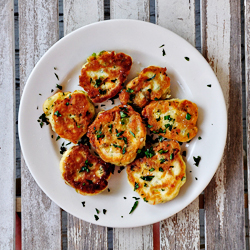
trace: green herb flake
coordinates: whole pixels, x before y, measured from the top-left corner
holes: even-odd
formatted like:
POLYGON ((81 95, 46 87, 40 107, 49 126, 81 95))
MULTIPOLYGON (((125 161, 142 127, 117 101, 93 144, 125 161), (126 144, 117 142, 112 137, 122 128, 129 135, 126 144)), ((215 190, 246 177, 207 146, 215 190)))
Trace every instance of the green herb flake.
POLYGON ((193 157, 194 161, 195 161, 194 165, 198 167, 200 162, 201 158, 200 156, 195 157, 194 155, 193 157))
POLYGON ((131 197, 134 198, 136 200, 140 200, 140 198, 138 197, 131 197))
POLYGON ((57 117, 62 116, 59 112, 60 111, 57 111, 53 114, 57 116, 57 117))
POLYGON ((160 172, 164 172, 164 171, 162 167, 160 167, 159 170, 160 172))
POLYGON ((134 133, 131 131, 129 131, 131 135, 135 138, 136 138, 134 133))
POLYGON ((85 207, 85 201, 84 201, 82 202, 81 202, 83 207, 85 207))
POLYGON ((182 181, 186 179, 186 177, 184 175, 181 180, 182 181))
POLYGON ((96 53, 92 53, 92 56, 95 57, 96 57, 96 53))
POLYGON ((165 56, 166 54, 165 50, 163 48, 162 50, 162 56, 165 56))
POLYGON ((117 132, 116 136, 119 137, 125 132, 123 131, 119 132, 117 132))
POLYGON ((134 189, 134 191, 139 188, 139 184, 135 182, 134 189))
POLYGON ((109 124, 111 125, 108 125, 109 129, 109 132, 112 133, 113 124, 109 124))
POLYGON ((150 78, 146 79, 146 81, 149 81, 155 78, 156 76, 156 74, 150 78))
POLYGON ((69 96, 69 99, 71 99, 71 93, 69 96))
POLYGON ((105 215, 107 211, 106 209, 103 209, 103 214, 105 215))
POLYGON ((148 170, 151 172, 155 170, 156 169, 152 168, 148 170))
POLYGON ((102 95, 105 95, 107 92, 107 90, 105 90, 99 89, 99 93, 102 95))
POLYGON ((56 141, 60 139, 62 137, 58 136, 57 135, 56 141))
POLYGON ((56 66, 55 68, 54 66, 54 70, 57 70, 56 66))
POLYGON ((124 146, 122 153, 123 154, 127 153, 126 152, 126 148, 124 146))
POLYGON ((122 118, 128 117, 128 116, 125 112, 121 111, 120 112, 121 119, 122 118))
POLYGON ((160 162, 161 164, 165 162, 166 160, 167 162, 167 160, 163 158, 159 160, 161 161, 160 162))
POLYGON ((139 202, 137 201, 136 200, 130 212, 128 213, 131 214, 137 207, 139 202))
POLYGON ((164 139, 162 136, 159 136, 158 138, 161 143, 164 139))
POLYGON ((145 196, 143 199, 145 202, 148 202, 148 199, 147 201, 145 196))
POLYGON ((184 57, 188 62, 190 60, 189 57, 184 57))
POLYGON ((110 192, 110 189, 108 187, 108 192, 110 192))
POLYGON ((199 136, 198 139, 199 140, 203 139, 199 136))
POLYGON ((97 208, 96 208, 95 209, 98 215, 100 212, 97 208))
POLYGON ((210 84, 208 85, 207 86, 207 87, 211 87, 213 85, 210 84))
POLYGON ((99 220, 99 217, 96 215, 94 215, 96 221, 99 220))
POLYGON ((160 100, 158 98, 154 98, 155 102, 156 101, 160 100))
POLYGON ((133 93, 135 91, 129 88, 126 90, 126 92, 131 93, 133 93))
POLYGON ((188 139, 190 135, 188 132, 187 135, 188 139))
POLYGON ((57 79, 58 81, 59 79, 59 78, 57 74, 55 73, 54 73, 57 79))
POLYGON ((170 150, 166 150, 160 149, 158 152, 161 154, 166 153, 170 150))
POLYGON ((186 115, 186 119, 189 120, 191 119, 191 116, 188 112, 186 115))
POLYGON ((160 115, 156 120, 157 122, 160 121, 161 117, 160 119, 160 115))
POLYGON ((62 90, 62 86, 57 84, 56 83, 56 88, 57 88, 61 90, 62 90))
POLYGON ((174 159, 174 154, 173 152, 170 156, 170 160, 174 159))
POLYGON ((152 128, 153 126, 154 125, 150 125, 148 123, 147 127, 149 128, 152 128))
POLYGON ((117 79, 113 79, 113 80, 110 81, 114 83, 115 83, 117 79))
POLYGON ((165 44, 163 44, 158 48, 161 48, 165 46, 165 44))
POLYGON ((156 176, 141 176, 140 178, 145 181, 150 181, 156 176))
POLYGON ((155 154, 154 150, 153 152, 153 147, 151 147, 145 151, 145 154, 147 158, 152 158, 155 154))
POLYGON ((144 183, 144 187, 148 187, 147 183, 144 183))
POLYGON ((66 102, 66 106, 70 105, 69 104, 69 102, 66 102))

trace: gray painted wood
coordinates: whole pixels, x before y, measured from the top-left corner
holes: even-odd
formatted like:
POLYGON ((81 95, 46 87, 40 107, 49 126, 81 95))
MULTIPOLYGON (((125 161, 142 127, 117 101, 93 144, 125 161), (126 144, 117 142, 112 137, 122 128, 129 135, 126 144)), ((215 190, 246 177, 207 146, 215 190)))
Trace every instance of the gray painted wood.
MULTIPOLYGON (((247 121, 246 119, 247 127, 247 134, 246 132, 247 138, 247 160, 248 180, 248 190, 250 190, 250 161, 249 157, 250 153, 250 1, 245 1, 245 10, 244 14, 245 20, 245 73, 246 93, 246 109, 247 121)), ((248 214, 250 214, 250 192, 248 192, 248 214)), ((248 229, 248 236, 249 234, 249 227, 248 229)), ((249 217, 248 219, 248 225, 249 223, 249 217)))
MULTIPOLYGON (((67 219, 68 226, 67 227, 67 231, 68 249, 77 249, 81 250, 96 249, 100 250, 104 249, 108 249, 107 242, 107 228, 105 227, 97 226, 78 219, 70 214, 68 214, 67 219)), ((104 5, 103 1, 97 0, 85 0, 83 1, 79 0, 71 1, 64 1, 64 34, 66 35, 74 30, 90 23, 99 21, 104 19, 104 5)))
MULTIPOLYGON (((199 198, 192 202, 189 206, 177 214, 168 219, 161 222, 160 225, 160 249, 200 249, 200 240, 199 217, 199 198)), ((178 1, 172 0, 167 1, 161 0, 156 0, 156 21, 158 25, 162 26, 171 30, 182 37, 195 46, 195 0, 188 1, 182 0, 178 1)))
POLYGON ((204 205, 205 209, 206 249, 245 249, 245 224, 244 201, 244 184, 243 159, 242 98, 241 56, 241 30, 240 1, 227 0, 229 1, 204 0, 202 3, 202 28, 203 32, 202 37, 202 46, 203 54, 213 69, 221 85, 224 95, 228 112, 228 132, 226 145, 221 163, 217 172, 209 185, 205 190, 204 205))
POLYGON ((0 50, 0 108, 1 112, 0 127, 0 157, 1 161, 0 168, 0 209, 1 213, 0 220, 0 249, 4 250, 7 249, 15 249, 15 242, 14 238, 15 232, 15 170, 15 96, 14 55, 14 29, 13 2, 10 0, 0 0, 0 14, 1 18, 0 27, 0 39, 1 43, 0 50))
MULTIPOLYGON (((21 190, 22 194, 22 249, 61 249, 61 209, 49 199, 38 186, 29 171, 22 157, 21 164, 22 168, 21 170, 22 186, 21 190)), ((43 0, 39 1, 27 0, 19 0, 19 12, 20 22, 19 33, 20 55, 20 89, 22 93, 26 81, 33 68, 39 59, 58 39, 58 15, 57 2, 56 0, 50 1, 43 0)))

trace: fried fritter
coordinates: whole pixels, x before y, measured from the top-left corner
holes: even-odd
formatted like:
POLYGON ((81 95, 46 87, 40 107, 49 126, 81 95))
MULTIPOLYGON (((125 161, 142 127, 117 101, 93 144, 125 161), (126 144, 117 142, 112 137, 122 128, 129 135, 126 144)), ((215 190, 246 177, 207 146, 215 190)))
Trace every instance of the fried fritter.
POLYGON ((100 112, 95 120, 91 125, 88 130, 87 136, 88 136, 92 145, 96 150, 99 155, 104 161, 120 166, 126 165, 130 163, 136 158, 137 150, 142 148, 145 144, 146 136, 146 128, 139 114, 133 110, 133 108, 129 106, 126 107, 121 105, 122 106, 117 106, 110 110, 100 112))
POLYGON ((88 126, 91 122, 95 114, 95 110, 94 106, 84 91, 77 90, 72 93, 68 92, 59 92, 49 98, 44 102, 43 107, 44 112, 46 116, 49 120, 52 127, 52 130, 56 132, 59 136, 72 142, 77 143, 81 138, 87 132, 88 126))
POLYGON ((60 170, 65 183, 72 187, 79 193, 83 195, 95 195, 103 191, 107 188, 109 179, 111 175, 111 168, 110 164, 106 163, 99 158, 91 154, 88 147, 89 146, 77 145, 71 148, 64 153, 62 158, 60 162, 60 170))
POLYGON ((81 75, 79 77, 79 84, 88 94, 91 99, 94 103, 99 103, 113 97, 121 90, 123 82, 125 81, 130 71, 132 64, 132 58, 124 53, 119 53, 103 51, 96 55, 95 53, 87 59, 87 63, 83 67, 81 71, 81 75))
POLYGON ((130 105, 135 105, 141 108, 148 104, 152 100, 165 99, 170 97, 170 79, 166 73, 166 68, 163 68, 155 66, 150 66, 144 69, 143 69, 139 76, 130 81, 126 86, 126 90, 124 89, 119 95, 120 100, 123 105, 129 104, 130 105))
POLYGON ((174 140, 161 142, 158 146, 150 149, 150 154, 142 158, 137 159, 132 163, 127 166, 127 172, 128 182, 132 187, 144 200, 146 202, 153 205, 166 202, 171 200, 175 198, 178 194, 181 187, 186 181, 186 166, 184 162, 180 153, 180 148, 179 144, 174 140))
POLYGON ((146 119, 147 117, 150 130, 154 133, 161 135, 169 139, 173 139, 182 142, 186 142, 190 140, 197 135, 198 129, 196 125, 198 117, 198 108, 196 104, 190 101, 186 100, 174 99, 169 100, 153 101, 143 109, 142 114, 146 119))

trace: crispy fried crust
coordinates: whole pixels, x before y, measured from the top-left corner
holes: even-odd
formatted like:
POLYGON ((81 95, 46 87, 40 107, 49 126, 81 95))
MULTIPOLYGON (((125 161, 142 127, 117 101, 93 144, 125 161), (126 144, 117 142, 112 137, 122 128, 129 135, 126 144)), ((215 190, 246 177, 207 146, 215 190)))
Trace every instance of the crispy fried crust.
POLYGON ((82 91, 75 91, 72 93, 68 92, 64 93, 63 92, 59 92, 54 95, 46 100, 43 106, 43 109, 50 122, 53 131, 55 131, 59 136, 68 140, 74 143, 77 143, 83 135, 87 133, 88 126, 92 121, 95 114, 95 110, 94 106, 88 97, 87 94, 82 91))
POLYGON ((155 101, 152 102, 143 109, 142 114, 148 120, 148 124, 151 126, 150 130, 165 137, 169 139, 173 139, 182 142, 186 142, 190 140, 197 135, 198 129, 196 125, 198 116, 198 108, 196 104, 189 101, 188 100, 172 99, 173 100, 155 101))
POLYGON ((114 51, 110 52, 102 52, 97 55, 88 57, 88 61, 83 67, 81 71, 81 75, 79 77, 79 85, 87 92, 91 99, 95 103, 99 103, 111 98, 117 94, 122 88, 122 84, 126 79, 130 71, 132 64, 132 58, 124 53, 116 53, 114 51))
POLYGON ((178 194, 181 187, 186 181, 186 166, 184 162, 180 153, 180 148, 179 144, 175 141, 171 140, 162 142, 157 146, 152 149, 155 153, 154 157, 148 158, 146 157, 137 159, 132 163, 127 166, 127 170, 128 182, 132 187, 144 200, 146 202, 153 205, 166 202, 175 198, 178 194))
POLYGON ((88 136, 92 145, 100 156, 104 161, 120 166, 121 165, 126 165, 130 163, 136 158, 137 150, 142 148, 145 144, 146 136, 146 128, 139 114, 133 110, 133 108, 129 106, 126 107, 121 105, 122 106, 117 106, 110 110, 100 112, 95 120, 91 125, 88 130, 87 136, 88 136))
POLYGON ((165 99, 170 97, 170 79, 166 73, 166 68, 163 68, 154 66, 150 66, 144 69, 143 69, 139 76, 130 81, 127 85, 125 90, 122 91, 119 96, 120 100, 123 105, 129 104, 131 105, 133 104, 141 108, 148 104, 152 100, 165 99))
POLYGON ((87 146, 80 145, 76 145, 64 153, 62 158, 60 162, 60 170, 65 183, 72 187, 79 193, 83 195, 95 195, 103 191, 107 188, 109 179, 111 175, 111 168, 110 164, 106 163, 99 158, 91 154, 87 146))

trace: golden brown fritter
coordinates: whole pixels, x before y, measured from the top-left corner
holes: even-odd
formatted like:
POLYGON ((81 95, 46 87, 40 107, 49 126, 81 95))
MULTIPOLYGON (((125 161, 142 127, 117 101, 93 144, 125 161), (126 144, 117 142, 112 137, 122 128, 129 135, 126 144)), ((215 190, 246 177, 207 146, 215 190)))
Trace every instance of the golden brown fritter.
POLYGON ((88 126, 91 122, 95 114, 95 110, 94 106, 90 100, 85 92, 77 90, 72 93, 68 92, 59 92, 54 95, 46 100, 43 106, 44 113, 49 120, 52 127, 52 130, 56 132, 59 136, 72 142, 77 143, 81 138, 87 132, 88 126))
POLYGON ((180 148, 179 144, 174 140, 161 142, 158 146, 150 149, 150 154, 148 154, 148 158, 146 157, 137 159, 132 163, 127 166, 127 170, 128 182, 132 187, 144 200, 146 202, 153 205, 166 202, 171 200, 175 198, 178 194, 181 187, 186 181, 186 166, 184 162, 180 153, 180 148))
POLYGON ((60 162, 60 170, 65 183, 72 187, 79 193, 83 195, 95 195, 103 191, 107 188, 109 179, 111 175, 111 168, 110 164, 106 163, 99 158, 91 154, 87 146, 80 145, 76 145, 71 148, 64 153, 62 158, 60 162))
POLYGON ((148 123, 151 131, 169 139, 173 139, 182 142, 186 142, 190 140, 197 135, 198 129, 196 125, 198 116, 198 108, 196 104, 190 101, 186 100, 174 99, 169 100, 153 101, 143 109, 142 114, 144 117, 148 119, 148 123))
POLYGON ((100 112, 95 120, 91 125, 88 130, 87 136, 88 136, 92 145, 96 150, 100 157, 105 161, 119 166, 126 165, 130 163, 136 158, 137 150, 142 148, 145 144, 146 136, 146 128, 139 114, 133 110, 133 108, 129 106, 126 107, 121 105, 122 106, 117 106, 110 110, 100 112))
POLYGON ((79 77, 79 84, 88 94, 91 99, 94 103, 99 103, 104 101, 115 96, 122 88, 122 84, 126 79, 130 71, 132 64, 132 58, 124 53, 115 53, 114 51, 110 52, 104 51, 96 55, 95 53, 87 59, 87 63, 83 67, 81 71, 81 75, 79 77))
POLYGON ((120 100, 123 105, 129 104, 131 105, 135 105, 141 108, 148 104, 152 100, 165 99, 170 97, 170 79, 166 73, 166 68, 163 68, 155 66, 150 66, 144 69, 143 69, 139 76, 130 81, 127 85, 125 90, 122 91, 119 95, 120 100))

